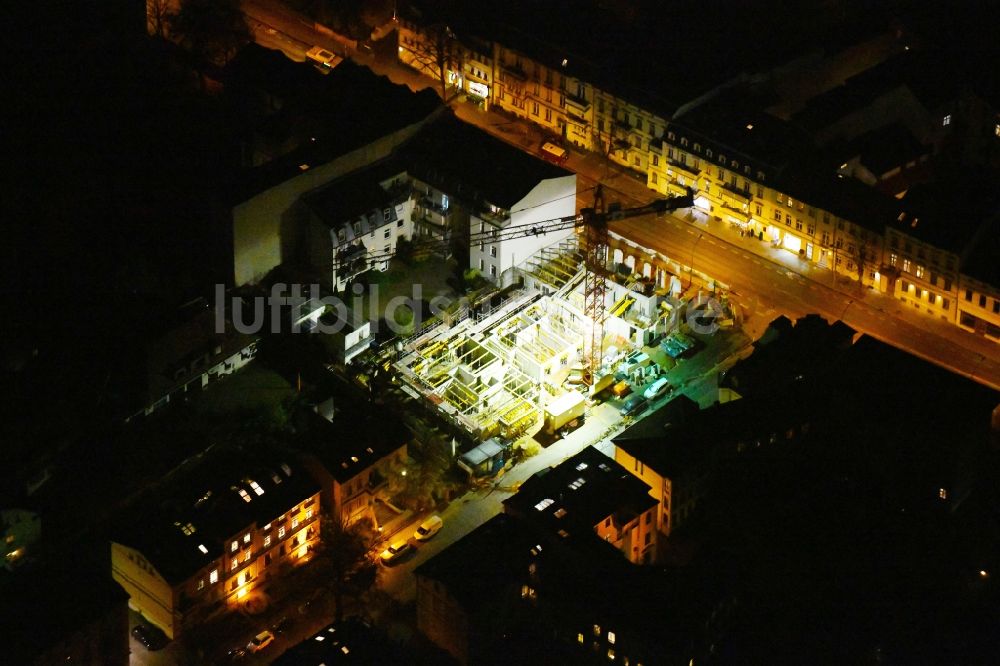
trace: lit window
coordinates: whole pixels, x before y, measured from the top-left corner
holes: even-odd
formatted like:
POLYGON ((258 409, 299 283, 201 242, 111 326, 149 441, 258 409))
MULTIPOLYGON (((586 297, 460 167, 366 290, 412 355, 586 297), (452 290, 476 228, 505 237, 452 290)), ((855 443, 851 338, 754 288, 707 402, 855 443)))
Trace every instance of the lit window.
POLYGON ((239 494, 244 501, 249 503, 252 499, 249 495, 244 489, 241 488, 237 490, 239 494))
POLYGON ((272 526, 270 522, 263 527, 263 530, 270 530, 272 526))
POLYGON ((252 551, 248 550, 244 552, 243 556, 243 560, 244 562, 248 562, 251 556, 251 552, 252 551))
POLYGON ((250 543, 251 537, 250 533, 246 533, 243 538, 243 542, 246 544, 250 543))
POLYGON ((944 488, 940 488, 939 491, 939 498, 943 500, 947 500, 947 490, 944 488))
POLYGON ((232 558, 231 563, 231 569, 235 569, 238 568, 239 563, 238 558, 232 558))
POLYGON ((207 554, 208 552, 207 548, 203 544, 199 544, 198 548, 203 554, 207 554))
POLYGON ((298 528, 299 522, 297 518, 293 518, 291 522, 291 525, 292 529, 298 528))
POLYGON ((574 481, 569 484, 569 487, 574 490, 578 489, 584 485, 586 481, 584 478, 580 477, 574 481))
POLYGON ((306 517, 307 519, 311 519, 313 516, 313 511, 312 509, 308 509, 307 511, 306 509, 306 517))
POLYGON ((234 552, 238 549, 238 541, 234 540, 231 544, 231 551, 234 552))
POLYGON ((924 267, 921 265, 917 265, 916 268, 916 277, 921 278, 924 276, 924 267))
POLYGON ((588 466, 586 462, 581 462, 576 466, 576 470, 580 471, 585 470, 588 466))
POLYGON ((554 499, 546 498, 541 501, 534 506, 537 511, 543 511, 554 503, 554 499))
POLYGON ((210 572, 209 580, 210 584, 214 584, 218 582, 218 570, 214 570, 210 572))
POLYGON ((615 653, 613 649, 609 648, 607 652, 607 656, 609 660, 614 660, 615 658, 615 653))
POLYGON ((578 643, 583 644, 584 640, 584 636, 582 633, 578 633, 577 639, 578 643))
POLYGON ((265 494, 263 488, 255 481, 251 480, 250 483, 251 487, 258 496, 265 494))
POLYGON ((198 590, 202 590, 205 586, 205 580, 203 579, 199 579, 197 587, 198 590))
POLYGON ((946 126, 950 125, 951 121, 951 115, 949 114, 944 116, 942 122, 942 126, 946 126))
POLYGON ((278 537, 279 539, 284 537, 285 535, 285 529, 283 526, 278 528, 278 537))
POLYGON ((554 512, 555 517, 560 518, 564 517, 567 513, 567 511, 563 508, 561 507, 554 512))
POLYGON ((594 636, 600 636, 601 632, 601 630, 600 626, 595 624, 594 626, 593 624, 593 632, 594 636))
POLYGON ((272 536, 268 535, 264 537, 264 539, 263 544, 265 548, 270 546, 271 542, 271 537, 272 536))

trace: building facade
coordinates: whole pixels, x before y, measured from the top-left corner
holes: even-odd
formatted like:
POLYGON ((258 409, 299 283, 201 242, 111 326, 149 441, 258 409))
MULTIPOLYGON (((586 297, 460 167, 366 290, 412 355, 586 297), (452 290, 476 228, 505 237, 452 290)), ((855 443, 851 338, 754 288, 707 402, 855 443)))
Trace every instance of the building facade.
MULTIPOLYGON (((814 265, 905 301, 924 314, 945 319, 991 338, 997 324, 989 317, 991 307, 969 306, 959 314, 953 280, 936 273, 937 283, 925 284, 914 274, 904 282, 891 263, 890 230, 901 209, 855 181, 832 168, 818 174, 803 174, 795 162, 826 142, 852 139, 895 122, 936 152, 951 152, 988 165, 1000 155, 1000 121, 985 98, 951 83, 942 87, 923 74, 921 58, 938 58, 940 54, 906 54, 888 60, 815 98, 802 114, 804 126, 814 128, 808 144, 794 145, 792 126, 775 128, 779 134, 757 142, 711 124, 701 127, 691 119, 723 89, 710 90, 673 108, 639 93, 624 95, 598 83, 597 71, 543 42, 519 33, 493 35, 492 106, 534 123, 584 149, 600 152, 612 160, 644 175, 650 188, 666 196, 682 195, 688 186, 696 188, 696 207, 705 215, 728 221, 736 232, 757 237, 814 265), (774 155, 775 143, 785 148, 784 154, 774 155)), ((739 126, 749 135, 778 120, 772 117, 761 122, 748 120, 739 126)), ((971 289, 992 304, 989 285, 970 278, 971 289)), ((420 41, 420 21, 409 22, 407 40, 420 41)), ((480 260, 488 273, 488 256, 477 255, 472 267, 480 260)), ((928 252, 947 253, 950 249, 938 246, 928 252)), ((452 34, 452 39, 461 43, 465 34, 452 34)))
POLYGON ((234 609, 283 571, 308 561, 319 538, 320 489, 303 470, 281 463, 273 465, 252 465, 232 475, 221 473, 218 467, 197 472, 176 487, 167 489, 165 497, 138 510, 130 525, 122 525, 111 545, 112 578, 128 592, 131 603, 146 620, 163 630, 168 637, 176 638, 185 628, 218 612, 234 609), (216 482, 217 478, 233 481, 229 484, 216 482))

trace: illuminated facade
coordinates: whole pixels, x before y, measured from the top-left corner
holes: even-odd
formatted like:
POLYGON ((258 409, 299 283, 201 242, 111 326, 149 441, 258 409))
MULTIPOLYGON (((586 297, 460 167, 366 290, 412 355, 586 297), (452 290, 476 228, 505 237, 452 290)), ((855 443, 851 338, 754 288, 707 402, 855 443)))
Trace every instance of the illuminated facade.
POLYGON ((376 526, 374 507, 376 499, 388 499, 388 483, 390 478, 402 468, 407 458, 407 446, 411 435, 395 418, 374 412, 369 405, 342 400, 337 398, 333 413, 326 416, 310 412, 306 413, 307 420, 302 424, 309 437, 308 454, 303 462, 313 477, 320 485, 325 512, 347 525, 366 518, 376 526))
POLYGON ((159 498, 136 510, 129 525, 123 525, 111 545, 112 577, 129 593, 131 603, 145 619, 162 629, 170 638, 177 638, 187 626, 204 620, 213 613, 237 607, 287 567, 307 562, 320 537, 320 498, 318 485, 302 470, 281 462, 271 465, 251 465, 229 476, 207 461, 159 498))
MULTIPOLYGON (((924 55, 902 55, 854 78, 861 82, 880 79, 872 99, 851 94, 853 81, 816 97, 806 108, 802 125, 815 129, 813 137, 796 137, 802 131, 763 113, 734 127, 698 122, 701 113, 727 94, 721 86, 671 106, 644 91, 620 92, 601 83, 592 63, 584 63, 543 41, 521 33, 505 34, 502 28, 493 41, 492 105, 645 175, 649 188, 668 196, 682 195, 688 186, 696 189, 694 222, 714 217, 730 224, 735 231, 758 238, 812 265, 896 297, 927 315, 943 319, 995 340, 997 331, 990 281, 968 278, 972 304, 960 311, 955 305, 957 279, 943 278, 944 270, 936 271, 937 283, 927 284, 913 273, 905 281, 891 264, 890 229, 900 208, 850 176, 850 160, 839 169, 802 170, 798 162, 822 144, 843 135, 849 138, 880 130, 886 124, 885 107, 894 109, 887 121, 901 123, 923 145, 988 163, 1000 138, 1000 125, 986 102, 974 93, 949 91, 927 97, 920 60, 924 55), (810 112, 826 119, 827 125, 808 123, 810 112), (829 99, 838 103, 833 112, 818 101, 829 99), (955 126, 964 127, 962 136, 955 135, 955 126)), ((890 165, 879 175, 893 181, 875 184, 905 192, 903 173, 919 172, 927 157, 919 145, 916 158, 890 165)), ((418 20, 408 23, 407 41, 420 32, 418 20)), ((929 255, 950 253, 947 246, 929 246, 929 255)), ((464 34, 450 34, 455 45, 468 39, 464 34)), ((729 103, 730 110, 743 109, 746 101, 729 103)), ((406 47, 401 45, 400 59, 406 62, 406 47)))

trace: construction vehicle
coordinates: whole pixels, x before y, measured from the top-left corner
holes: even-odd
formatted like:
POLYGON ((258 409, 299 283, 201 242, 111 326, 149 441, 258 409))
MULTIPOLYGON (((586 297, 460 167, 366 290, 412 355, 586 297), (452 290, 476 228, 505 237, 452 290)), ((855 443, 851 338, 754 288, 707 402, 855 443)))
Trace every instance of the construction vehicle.
POLYGON ((544 416, 544 430, 547 435, 554 435, 567 425, 572 426, 577 422, 582 421, 586 405, 586 396, 576 391, 570 391, 552 401, 545 409, 544 416))

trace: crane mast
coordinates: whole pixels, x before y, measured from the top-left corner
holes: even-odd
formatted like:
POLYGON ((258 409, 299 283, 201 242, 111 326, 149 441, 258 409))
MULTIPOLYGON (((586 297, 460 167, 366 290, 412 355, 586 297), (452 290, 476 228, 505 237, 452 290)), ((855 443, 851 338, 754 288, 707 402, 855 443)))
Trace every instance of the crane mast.
POLYGON ((602 187, 599 183, 595 190, 594 207, 581 209, 581 221, 584 227, 584 254, 585 268, 584 313, 592 322, 589 345, 585 344, 585 365, 584 380, 589 385, 596 381, 603 355, 604 322, 606 315, 606 297, 608 289, 608 258, 609 240, 608 221, 633 217, 646 214, 658 214, 693 206, 694 190, 689 187, 685 195, 656 200, 647 205, 625 209, 614 203, 606 211, 602 187))

